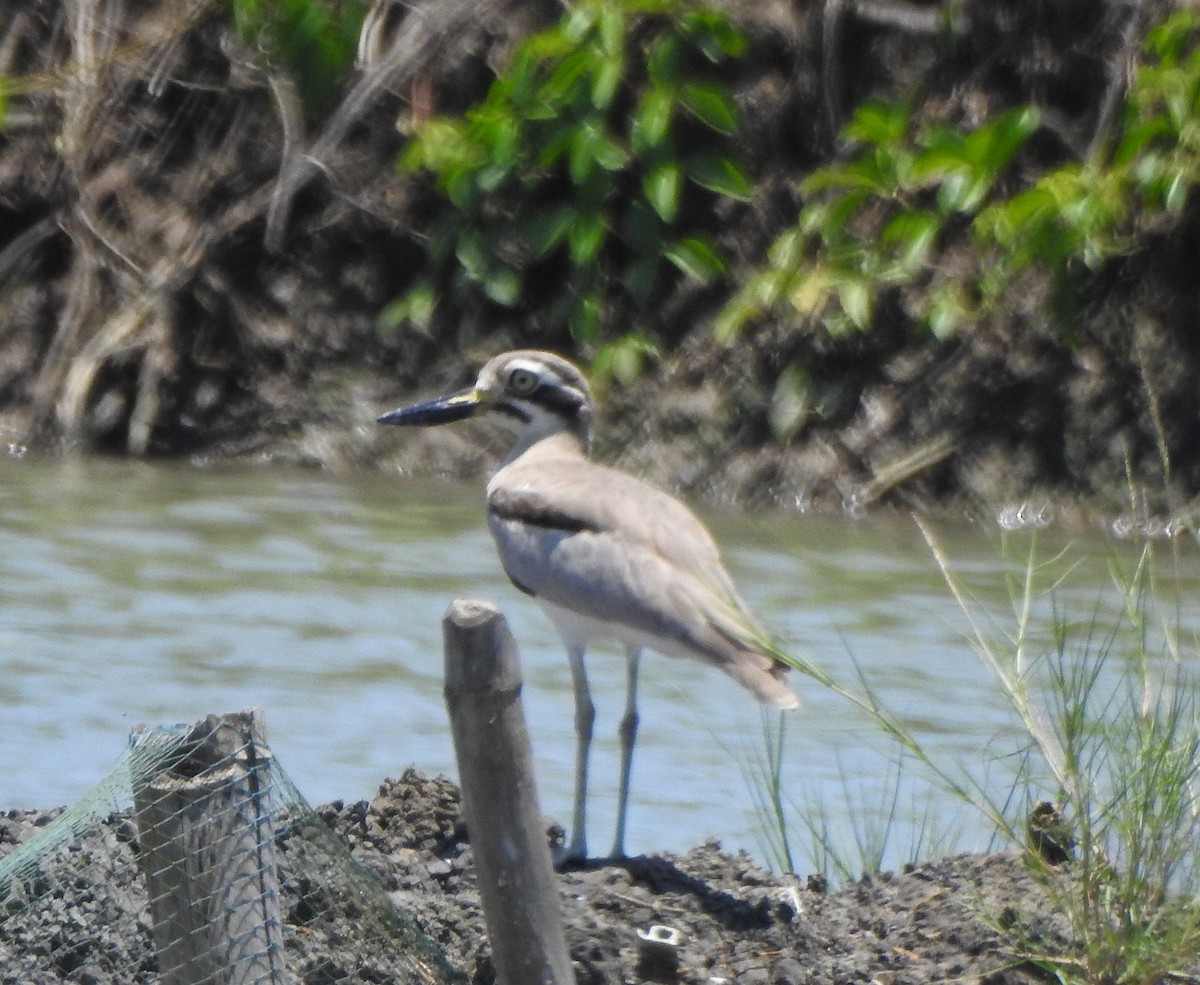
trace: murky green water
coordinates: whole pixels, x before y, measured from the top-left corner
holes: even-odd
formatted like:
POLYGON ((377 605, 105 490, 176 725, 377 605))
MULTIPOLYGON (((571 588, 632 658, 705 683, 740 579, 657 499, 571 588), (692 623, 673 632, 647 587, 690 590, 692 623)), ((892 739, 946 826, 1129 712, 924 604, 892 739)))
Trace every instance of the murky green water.
MULTIPOLYGON (((272 747, 310 801, 369 798, 379 780, 408 766, 456 775, 441 691, 441 617, 453 597, 483 597, 502 605, 521 647, 544 812, 568 820, 572 782, 572 702, 563 649, 543 615, 504 579, 482 519, 482 490, 364 474, 338 477, 296 471, 210 469, 97 460, 43 461, 13 458, 0 461, 0 808, 67 804, 109 771, 134 725, 174 723, 255 705, 265 711, 272 747)), ((912 519, 890 514, 855 520, 789 515, 708 516, 744 594, 789 648, 804 652, 847 681, 859 666, 883 703, 911 723, 935 756, 980 775, 1000 764, 1018 736, 1002 695, 966 641, 967 626, 912 519)), ((630 850, 685 849, 709 836, 762 855, 748 774, 764 748, 757 704, 726 678, 698 665, 652 655, 645 661, 629 840, 630 850)), ((841 837, 852 837, 851 821, 889 808, 896 758, 842 700, 800 680, 807 706, 787 719, 784 796, 795 813, 824 811, 841 837)), ((1102 635, 1121 603, 1111 588, 1110 564, 1132 569, 1138 553, 1129 543, 1041 531, 1041 555, 1067 548, 1077 565, 1054 603, 1102 635)), ((623 702, 623 660, 601 650, 589 660, 598 710, 590 838, 594 852, 608 848, 615 800, 616 726, 623 702)), ((964 579, 1005 629, 1013 627, 998 530, 942 526, 937 533, 964 579)), ((954 802, 922 786, 909 762, 896 809, 891 856, 902 859, 927 814, 939 831, 953 824, 954 802)), ((1200 577, 1195 549, 1187 542, 1158 551, 1175 577, 1170 597, 1194 601, 1200 577)), ((965 845, 978 848, 983 840, 970 817, 960 823, 965 845)), ((1171 618, 1192 630, 1200 619, 1183 603, 1171 618)), ((1023 558, 1030 534, 1009 537, 1011 554, 1023 558)))

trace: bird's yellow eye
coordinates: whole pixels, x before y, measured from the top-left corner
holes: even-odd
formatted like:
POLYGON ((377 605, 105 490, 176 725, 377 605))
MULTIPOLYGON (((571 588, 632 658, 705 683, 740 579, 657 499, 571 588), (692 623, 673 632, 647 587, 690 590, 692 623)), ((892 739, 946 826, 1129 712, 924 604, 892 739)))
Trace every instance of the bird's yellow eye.
POLYGON ((538 387, 539 379, 535 373, 527 369, 517 368, 512 371, 508 380, 508 389, 515 394, 523 396, 531 394, 538 387))

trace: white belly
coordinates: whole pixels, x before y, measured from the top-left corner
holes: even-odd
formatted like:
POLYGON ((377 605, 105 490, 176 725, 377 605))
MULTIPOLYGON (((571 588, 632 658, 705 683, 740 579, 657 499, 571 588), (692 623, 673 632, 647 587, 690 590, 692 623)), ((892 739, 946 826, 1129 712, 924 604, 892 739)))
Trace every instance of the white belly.
POLYGON ((585 647, 596 641, 614 642, 626 647, 645 648, 665 655, 690 657, 694 659, 705 660, 701 655, 671 639, 617 623, 601 620, 576 612, 540 598, 534 599, 548 615, 566 644, 585 647))

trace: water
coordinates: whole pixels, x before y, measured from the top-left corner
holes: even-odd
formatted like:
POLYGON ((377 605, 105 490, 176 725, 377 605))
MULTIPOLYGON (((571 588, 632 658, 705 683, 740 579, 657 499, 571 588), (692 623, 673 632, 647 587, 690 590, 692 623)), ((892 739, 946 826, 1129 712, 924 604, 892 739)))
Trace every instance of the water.
MULTIPOLYGON (((89 459, 8 459, 0 468, 0 807, 50 807, 72 802, 113 767, 134 725, 184 722, 249 706, 264 710, 273 751, 310 801, 370 798, 380 780, 413 765, 430 774, 457 775, 441 691, 441 616, 454 597, 481 597, 501 604, 520 646, 543 812, 568 822, 573 778, 572 698, 563 649, 542 613, 504 579, 483 522, 481 489, 367 474, 343 476, 284 470, 211 468, 89 459)), ((857 520, 770 513, 706 516, 747 599, 788 648, 803 652, 848 682, 860 668, 883 704, 903 717, 935 756, 983 778, 1020 738, 1002 693, 966 641, 967 625, 912 518, 884 513, 857 520)), ((684 850, 713 835, 726 846, 765 855, 751 777, 764 752, 763 719, 755 702, 724 676, 689 662, 651 655, 643 663, 642 726, 635 763, 628 847, 633 851, 684 850)), ((965 847, 981 847, 986 831, 891 752, 874 729, 837 697, 797 678, 806 706, 786 719, 784 786, 789 818, 825 816, 843 843, 895 809, 890 858, 903 861, 921 832, 957 830, 965 847)), ((1111 587, 1110 565, 1131 570, 1138 554, 1132 545, 1043 531, 1038 540, 1043 556, 1068 548, 1077 567, 1055 597, 1058 608, 1105 627, 1122 603, 1111 587)), ((615 809, 616 727, 623 703, 623 662, 616 652, 598 651, 588 661, 598 708, 588 840, 594 853, 608 849, 615 809)), ((997 530, 941 524, 937 535, 987 615, 1012 628, 1006 563, 997 530)), ((1167 550, 1181 599, 1195 599, 1200 575, 1194 551, 1185 544, 1167 550)), ((1029 534, 1012 537, 1012 555, 1024 558, 1029 534)), ((1195 613, 1182 609, 1172 616, 1194 631, 1195 613)), ((797 827, 802 867, 807 839, 797 827)))

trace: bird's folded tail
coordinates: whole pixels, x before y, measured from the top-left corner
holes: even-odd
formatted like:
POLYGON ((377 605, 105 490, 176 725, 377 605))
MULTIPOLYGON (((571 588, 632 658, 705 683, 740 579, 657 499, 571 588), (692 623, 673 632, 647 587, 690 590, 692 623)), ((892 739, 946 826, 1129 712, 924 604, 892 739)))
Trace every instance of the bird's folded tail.
POLYGON ((767 642, 731 634, 714 625, 713 627, 732 647, 725 648, 725 655, 720 665, 722 669, 753 694, 760 702, 782 709, 793 709, 800 706, 801 701, 794 691, 785 682, 793 662, 781 660, 775 654, 783 652, 767 642))
POLYGON ((801 704, 800 697, 783 681, 788 668, 776 663, 768 669, 756 667, 745 661, 741 661, 727 668, 730 674, 762 703, 785 710, 798 708, 801 704))
POLYGON ((778 647, 748 614, 744 605, 732 590, 725 598, 726 604, 723 608, 712 607, 709 611, 709 627, 734 648, 722 668, 765 704, 784 709, 793 709, 800 706, 801 700, 785 682, 791 669, 824 684, 831 684, 831 678, 817 666, 806 659, 794 657, 778 647))

